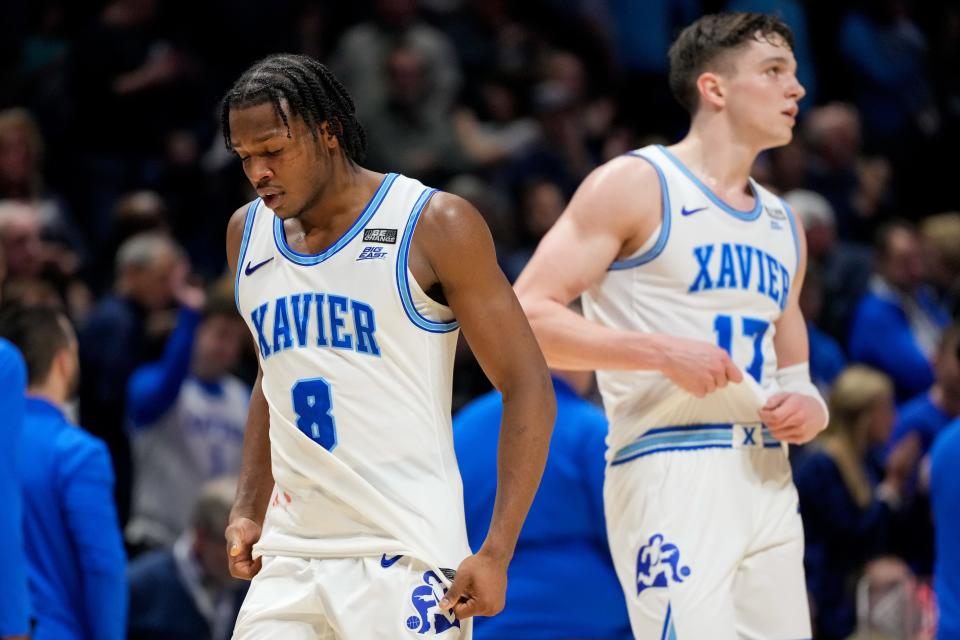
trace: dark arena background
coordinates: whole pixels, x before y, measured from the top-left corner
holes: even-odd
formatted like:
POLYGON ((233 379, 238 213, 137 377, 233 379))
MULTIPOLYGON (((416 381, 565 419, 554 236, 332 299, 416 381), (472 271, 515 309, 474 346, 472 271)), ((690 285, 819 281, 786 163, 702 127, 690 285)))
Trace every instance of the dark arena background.
MULTIPOLYGON (((66 414, 106 444, 110 457, 93 483, 115 479, 114 499, 125 555, 102 549, 103 531, 73 530, 82 581, 69 587, 91 617, 85 638, 228 638, 246 585, 228 577, 223 537, 239 462, 246 402, 257 368, 254 346, 235 309, 224 241, 229 215, 256 196, 220 132, 220 99, 247 66, 273 52, 307 53, 327 65, 351 92, 367 138, 366 168, 403 173, 466 199, 481 212, 492 233, 501 268, 512 283, 584 178, 599 165, 634 148, 680 140, 689 119, 667 87, 667 48, 681 29, 701 15, 726 10, 777 13, 793 30, 799 79, 807 90, 790 145, 760 154, 753 177, 787 201, 805 230, 810 259, 800 303, 809 328, 811 376, 831 408, 831 425, 822 437, 790 452, 806 535, 805 567, 816 639, 957 639, 960 624, 960 446, 938 446, 946 434, 960 431, 960 162, 960 1, 888 0, 813 2, 794 0, 361 0, 350 2, 218 0, 5 1, 0 20, 0 277, 3 305, 60 309, 79 335, 79 388, 66 414), (171 410, 191 380, 222 409, 199 416, 171 410), (95 591, 122 573, 123 590, 95 591), (203 459, 185 473, 176 455, 203 459)), ((475 630, 475 638, 630 638, 625 612, 617 601, 612 609, 583 614, 609 618, 595 635, 554 633, 529 610, 518 618, 513 636, 475 630)), ((462 339, 455 364, 453 412, 490 391, 490 384, 462 339)), ((581 540, 539 540, 542 557, 576 567, 579 543, 606 551, 602 515, 595 515, 581 540)), ((559 589, 541 615, 587 606, 559 589)), ((9 441, 12 453, 16 471, 35 462, 9 441)), ((599 506, 602 477, 584 479, 599 506)), ((74 495, 75 509, 105 509, 74 495)), ((613 566, 588 567, 582 582, 613 566)))

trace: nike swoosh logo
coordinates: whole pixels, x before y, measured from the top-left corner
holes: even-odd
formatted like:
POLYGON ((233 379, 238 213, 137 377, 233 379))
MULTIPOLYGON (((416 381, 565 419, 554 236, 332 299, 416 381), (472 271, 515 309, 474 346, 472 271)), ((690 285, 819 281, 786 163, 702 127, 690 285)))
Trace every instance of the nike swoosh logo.
POLYGON ((254 265, 249 260, 245 270, 245 275, 249 276, 261 267, 273 260, 273 256, 267 259, 254 265))
POLYGON ((681 212, 682 216, 688 216, 694 214, 703 210, 707 209, 707 207, 701 207, 693 209, 686 209, 686 207, 682 207, 681 212))
POLYGON ((400 555, 394 556, 388 559, 384 553, 379 564, 384 568, 388 568, 395 564, 399 560, 404 556, 400 555))

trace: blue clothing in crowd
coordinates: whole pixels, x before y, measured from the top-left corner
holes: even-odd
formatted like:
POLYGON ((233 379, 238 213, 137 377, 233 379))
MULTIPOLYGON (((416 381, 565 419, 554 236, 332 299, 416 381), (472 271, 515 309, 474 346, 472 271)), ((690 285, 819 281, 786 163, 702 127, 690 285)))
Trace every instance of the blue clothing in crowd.
POLYGON ((921 456, 926 455, 930 450, 938 434, 953 419, 932 402, 929 393, 923 393, 902 405, 898 410, 898 416, 893 428, 889 441, 891 446, 895 445, 905 437, 914 433, 919 436, 921 448, 921 456))
MULTIPOLYGON (((892 378, 894 384, 897 402, 904 402, 927 390, 934 383, 934 374, 931 361, 920 347, 913 333, 909 317, 901 305, 890 295, 871 290, 861 300, 855 312, 850 332, 849 352, 851 359, 875 367, 892 378)), ((932 325, 943 328, 950 319, 926 293, 916 297, 916 304, 932 325)))
POLYGON ((814 636, 821 640, 843 640, 853 633, 856 621, 854 596, 849 579, 866 560, 884 550, 887 544, 886 535, 893 514, 885 503, 874 500, 864 510, 859 507, 847 488, 832 457, 822 450, 815 449, 798 461, 794 476, 799 496, 801 513, 804 525, 805 545, 804 563, 808 588, 815 606, 817 632, 814 636))
POLYGON ((18 470, 23 485, 25 546, 28 560, 30 589, 36 623, 33 640, 70 640, 74 639, 107 640, 124 638, 127 607, 125 568, 126 559, 113 500, 113 474, 107 449, 103 442, 70 423, 59 408, 44 399, 28 396, 22 435, 17 448, 18 470))
MULTIPOLYGON (((613 639, 631 637, 624 597, 609 552, 604 521, 602 491, 605 467, 606 421, 601 411, 581 398, 564 381, 553 378, 557 402, 557 416, 544 476, 524 525, 509 570, 505 609, 496 617, 475 619, 475 640, 527 640, 565 638, 613 639)), ((454 419, 454 444, 463 481, 467 529, 471 549, 478 550, 486 535, 493 511, 497 480, 497 448, 502 407, 500 394, 492 391, 467 405, 454 419)))
POLYGON ((811 379, 824 395, 829 395, 824 391, 830 388, 835 380, 847 365, 847 361, 842 349, 837 341, 808 321, 807 326, 809 342, 809 363, 811 379))
POLYGON ((0 436, 5 444, 0 449, 0 503, 3 507, 0 511, 0 547, 4 552, 3 568, 0 572, 0 636, 26 635, 29 630, 30 613, 27 586, 27 564, 25 559, 22 520, 22 496, 19 478, 16 472, 16 447, 9 445, 19 440, 23 423, 26 380, 26 369, 22 356, 12 344, 0 337, 0 425, 0 436))
POLYGON ((931 473, 930 492, 935 530, 935 551, 934 586, 939 607, 939 617, 938 640, 960 640, 960 543, 960 475, 956 472, 960 463, 960 419, 948 426, 934 444, 931 455, 931 473))

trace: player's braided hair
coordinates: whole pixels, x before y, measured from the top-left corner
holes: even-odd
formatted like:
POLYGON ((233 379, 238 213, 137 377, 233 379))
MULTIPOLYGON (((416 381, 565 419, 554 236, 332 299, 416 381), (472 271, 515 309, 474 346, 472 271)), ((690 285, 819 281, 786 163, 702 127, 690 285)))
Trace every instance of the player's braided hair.
POLYGON ((327 67, 312 57, 292 54, 275 54, 258 61, 245 71, 224 97, 221 107, 221 123, 226 146, 232 149, 229 114, 232 109, 271 103, 286 127, 288 138, 292 136, 288 117, 294 115, 301 117, 316 137, 316 128, 325 120, 348 157, 354 162, 363 161, 366 149, 366 134, 356 115, 355 104, 346 89, 327 67))
POLYGON ((778 17, 759 13, 731 12, 703 16, 683 30, 670 47, 668 54, 670 64, 669 83, 671 91, 679 103, 691 114, 697 111, 698 101, 697 78, 726 51, 734 49, 752 40, 759 41, 778 38, 791 50, 794 43, 791 29, 778 17))

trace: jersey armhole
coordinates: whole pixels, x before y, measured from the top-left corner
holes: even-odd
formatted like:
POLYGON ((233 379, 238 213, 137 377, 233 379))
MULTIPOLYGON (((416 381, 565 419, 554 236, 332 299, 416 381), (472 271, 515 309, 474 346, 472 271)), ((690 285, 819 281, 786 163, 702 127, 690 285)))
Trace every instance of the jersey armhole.
MULTIPOLYGON (((796 218, 792 210, 785 200, 778 196, 778 198, 782 204, 786 213, 787 218, 789 222, 792 234, 796 256, 796 272, 798 272, 800 267, 801 262, 800 245, 796 220, 796 218)), ((801 274, 795 273, 795 278, 801 274)))
POLYGON ((651 248, 633 257, 614 262, 608 267, 608 271, 614 271, 634 268, 648 263, 655 259, 663 251, 669 237, 671 224, 671 213, 669 193, 665 176, 660 167, 650 158, 635 152, 626 154, 643 160, 649 163, 657 173, 661 194, 662 220, 659 229, 659 234, 655 243, 651 248))
POLYGON ((236 269, 235 280, 235 304, 239 313, 241 313, 239 296, 241 275, 243 268, 243 264, 248 246, 256 213, 261 199, 257 198, 249 204, 246 213, 244 226, 236 269))
POLYGON ((408 262, 409 254, 415 229, 424 208, 431 198, 439 190, 431 188, 425 188, 413 206, 404 230, 396 262, 396 279, 401 302, 408 319, 419 328, 432 333, 448 333, 459 328, 459 323, 455 321, 445 322, 438 322, 425 317, 418 311, 412 297, 409 279, 408 262))

